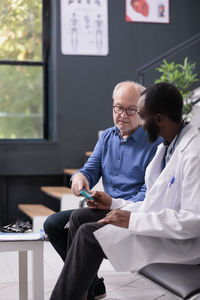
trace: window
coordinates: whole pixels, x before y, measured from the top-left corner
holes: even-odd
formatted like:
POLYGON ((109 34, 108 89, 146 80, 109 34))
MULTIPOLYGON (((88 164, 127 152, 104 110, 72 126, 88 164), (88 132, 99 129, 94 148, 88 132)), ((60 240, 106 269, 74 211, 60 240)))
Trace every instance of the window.
POLYGON ((0 93, 0 139, 43 139, 47 137, 47 132, 45 131, 46 109, 46 67, 47 40, 45 9, 42 0, 7 0, 5 1, 0 1, 0 93))

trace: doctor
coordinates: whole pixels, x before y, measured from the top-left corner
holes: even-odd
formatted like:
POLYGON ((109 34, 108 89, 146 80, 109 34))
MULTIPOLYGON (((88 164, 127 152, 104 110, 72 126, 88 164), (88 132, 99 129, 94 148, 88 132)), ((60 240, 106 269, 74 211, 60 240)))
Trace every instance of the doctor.
POLYGON ((113 199, 103 192, 94 192, 93 196, 96 200, 88 202, 89 208, 112 209, 103 219, 96 223, 89 223, 81 225, 81 221, 71 216, 70 225, 74 238, 63 269, 52 294, 51 299, 71 299, 82 300, 89 286, 103 259, 107 257, 117 271, 134 271, 149 263, 156 262, 171 262, 191 264, 200 264, 200 203, 199 199, 200 183, 200 135, 197 129, 182 120, 182 113, 183 101, 180 93, 173 85, 166 83, 159 83, 145 90, 141 95, 138 107, 138 113, 142 120, 143 126, 152 142, 160 135, 164 138, 164 143, 160 145, 154 158, 147 168, 145 180, 147 187, 146 196, 140 208, 133 203, 122 199, 113 199))

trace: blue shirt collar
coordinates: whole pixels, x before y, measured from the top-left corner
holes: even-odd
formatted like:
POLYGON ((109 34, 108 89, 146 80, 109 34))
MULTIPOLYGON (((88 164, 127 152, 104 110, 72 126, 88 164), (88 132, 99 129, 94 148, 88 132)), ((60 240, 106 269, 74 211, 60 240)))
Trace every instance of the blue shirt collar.
MULTIPOLYGON (((144 130, 142 126, 140 126, 132 133, 133 134, 128 137, 131 138, 135 141, 138 142, 136 141, 140 140, 141 136, 144 132, 144 130)), ((119 129, 115 126, 114 125, 113 130, 115 133, 116 134, 120 136, 121 136, 120 133, 119 129)))

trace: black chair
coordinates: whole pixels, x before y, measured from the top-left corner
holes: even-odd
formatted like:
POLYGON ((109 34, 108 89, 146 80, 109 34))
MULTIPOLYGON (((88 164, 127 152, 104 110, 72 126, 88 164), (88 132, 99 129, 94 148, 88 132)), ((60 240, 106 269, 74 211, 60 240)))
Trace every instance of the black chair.
POLYGON ((158 286, 164 289, 175 296, 176 299, 186 299, 195 300, 200 299, 200 265, 173 264, 171 263, 154 263, 146 266, 139 270, 139 274, 144 278, 149 280, 154 283, 158 286))

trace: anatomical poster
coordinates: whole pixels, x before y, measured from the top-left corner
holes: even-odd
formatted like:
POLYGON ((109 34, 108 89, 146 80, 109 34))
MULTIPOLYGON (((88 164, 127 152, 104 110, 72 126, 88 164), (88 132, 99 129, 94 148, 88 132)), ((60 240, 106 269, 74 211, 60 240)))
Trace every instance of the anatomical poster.
POLYGON ((108 0, 60 0, 61 18, 61 50, 63 54, 68 55, 96 55, 103 56, 108 55, 109 51, 108 46, 108 0))
POLYGON ((126 0, 126 21, 129 22, 142 22, 161 23, 169 23, 169 0, 126 0))

